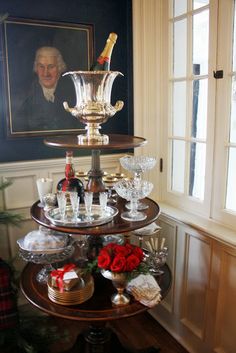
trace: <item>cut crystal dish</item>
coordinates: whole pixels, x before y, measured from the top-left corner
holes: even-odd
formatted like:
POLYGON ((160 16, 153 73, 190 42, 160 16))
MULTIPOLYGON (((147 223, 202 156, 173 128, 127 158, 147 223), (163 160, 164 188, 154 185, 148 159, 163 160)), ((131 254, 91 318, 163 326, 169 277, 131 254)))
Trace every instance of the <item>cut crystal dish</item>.
POLYGON ((88 227, 95 226, 107 223, 111 221, 118 213, 118 209, 114 207, 110 206, 106 207, 105 213, 99 205, 92 205, 91 216, 90 214, 91 220, 88 221, 84 205, 81 205, 78 212, 78 216, 76 220, 74 219, 72 207, 68 205, 66 208, 65 217, 66 218, 62 219, 58 208, 54 208, 49 210, 45 212, 45 216, 52 224, 57 225, 64 227, 88 227))
POLYGON ((144 213, 137 210, 137 204, 139 199, 142 199, 146 197, 151 193, 153 186, 154 185, 150 182, 142 180, 141 180, 132 179, 134 180, 122 180, 118 182, 114 185, 114 188, 119 196, 129 201, 130 201, 130 211, 121 213, 121 217, 122 219, 130 221, 140 221, 146 219, 147 215, 144 213))
POLYGON ((136 174, 140 174, 152 169, 155 165, 156 164, 156 160, 154 157, 140 156, 125 156, 120 158, 120 163, 123 168, 127 170, 136 174))
POLYGON ((49 253, 47 252, 42 253, 37 253, 30 251, 24 250, 20 248, 19 251, 19 255, 24 261, 31 262, 37 264, 41 264, 45 266, 38 272, 36 276, 36 280, 40 283, 44 284, 47 283, 50 272, 54 269, 52 265, 53 263, 57 263, 65 260, 69 258, 73 255, 75 249, 74 244, 74 240, 71 238, 69 243, 65 248, 58 252, 49 253))

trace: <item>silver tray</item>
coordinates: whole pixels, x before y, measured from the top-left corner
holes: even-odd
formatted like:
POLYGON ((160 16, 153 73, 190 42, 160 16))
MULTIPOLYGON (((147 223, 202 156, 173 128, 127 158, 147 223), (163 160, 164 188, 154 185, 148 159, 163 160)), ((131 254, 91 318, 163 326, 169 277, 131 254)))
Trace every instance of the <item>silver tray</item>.
POLYGON ((81 205, 79 209, 77 221, 73 220, 73 212, 71 206, 67 206, 66 209, 65 220, 61 219, 59 208, 55 208, 45 211, 45 216, 52 224, 64 227, 88 227, 95 226, 107 223, 111 221, 118 213, 118 209, 108 205, 105 213, 102 212, 100 205, 92 205, 91 219, 89 222, 86 218, 86 211, 84 205, 81 205))

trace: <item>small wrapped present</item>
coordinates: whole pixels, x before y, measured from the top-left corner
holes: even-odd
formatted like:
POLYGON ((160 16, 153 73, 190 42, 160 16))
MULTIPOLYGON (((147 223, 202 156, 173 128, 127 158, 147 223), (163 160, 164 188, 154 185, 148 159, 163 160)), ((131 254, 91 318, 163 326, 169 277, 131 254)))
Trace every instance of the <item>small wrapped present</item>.
POLYGON ((68 291, 72 289, 81 279, 81 269, 77 268, 75 264, 67 264, 62 267, 64 268, 58 268, 58 269, 51 272, 51 286, 59 288, 60 292, 63 292, 64 290, 68 291))

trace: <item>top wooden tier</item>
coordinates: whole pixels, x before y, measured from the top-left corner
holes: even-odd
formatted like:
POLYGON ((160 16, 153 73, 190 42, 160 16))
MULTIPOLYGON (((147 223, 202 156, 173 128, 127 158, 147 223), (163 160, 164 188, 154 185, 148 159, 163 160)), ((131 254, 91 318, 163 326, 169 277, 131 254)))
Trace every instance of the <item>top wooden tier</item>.
POLYGON ((131 136, 127 135, 111 134, 109 137, 109 144, 79 144, 78 141, 77 135, 68 135, 54 136, 44 139, 45 144, 51 147, 69 149, 77 149, 108 150, 117 149, 115 150, 129 149, 142 146, 146 144, 147 140, 141 137, 131 136))

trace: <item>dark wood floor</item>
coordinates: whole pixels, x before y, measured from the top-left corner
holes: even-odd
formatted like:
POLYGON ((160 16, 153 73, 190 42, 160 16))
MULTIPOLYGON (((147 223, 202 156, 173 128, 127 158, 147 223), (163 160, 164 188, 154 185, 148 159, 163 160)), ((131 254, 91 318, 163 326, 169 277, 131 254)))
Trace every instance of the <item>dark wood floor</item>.
MULTIPOLYGON (((153 348, 160 348, 160 353, 188 353, 161 325, 160 326, 152 316, 146 313, 134 317, 110 322, 108 326, 116 333, 121 343, 127 350, 127 352, 153 353, 158 351, 153 348), (147 348, 153 347, 151 350, 147 348)), ((68 321, 59 319, 57 323, 62 329, 66 327, 70 330, 70 342, 66 343, 62 341, 56 343, 51 346, 51 353, 59 353, 63 352, 72 353, 80 353, 81 350, 77 348, 70 349, 73 344, 76 340, 77 335, 85 330, 88 324, 68 321)), ((120 352, 117 348, 113 347, 109 353, 120 352)))
MULTIPOLYGON (((110 321, 107 325, 109 332, 113 332, 112 336, 113 340, 111 345, 106 349, 106 353, 189 353, 147 312, 143 314, 137 315, 133 317, 120 320, 110 321)), ((101 353, 105 352, 95 345, 93 350, 88 349, 84 342, 84 338, 81 340, 77 340, 77 337, 84 337, 83 333, 88 329, 88 323, 68 320, 45 315, 43 313, 29 304, 21 308, 22 313, 30 318, 29 322, 30 326, 26 340, 29 340, 33 332, 41 327, 47 336, 50 336, 51 328, 56 328, 56 334, 58 337, 49 345, 45 341, 47 349, 40 352, 61 353, 101 353), (35 321, 38 317, 39 321, 35 321), (64 337, 67 332, 66 339, 64 337)), ((13 349, 8 345, 0 346, 0 353, 19 353, 18 349, 13 349)))

